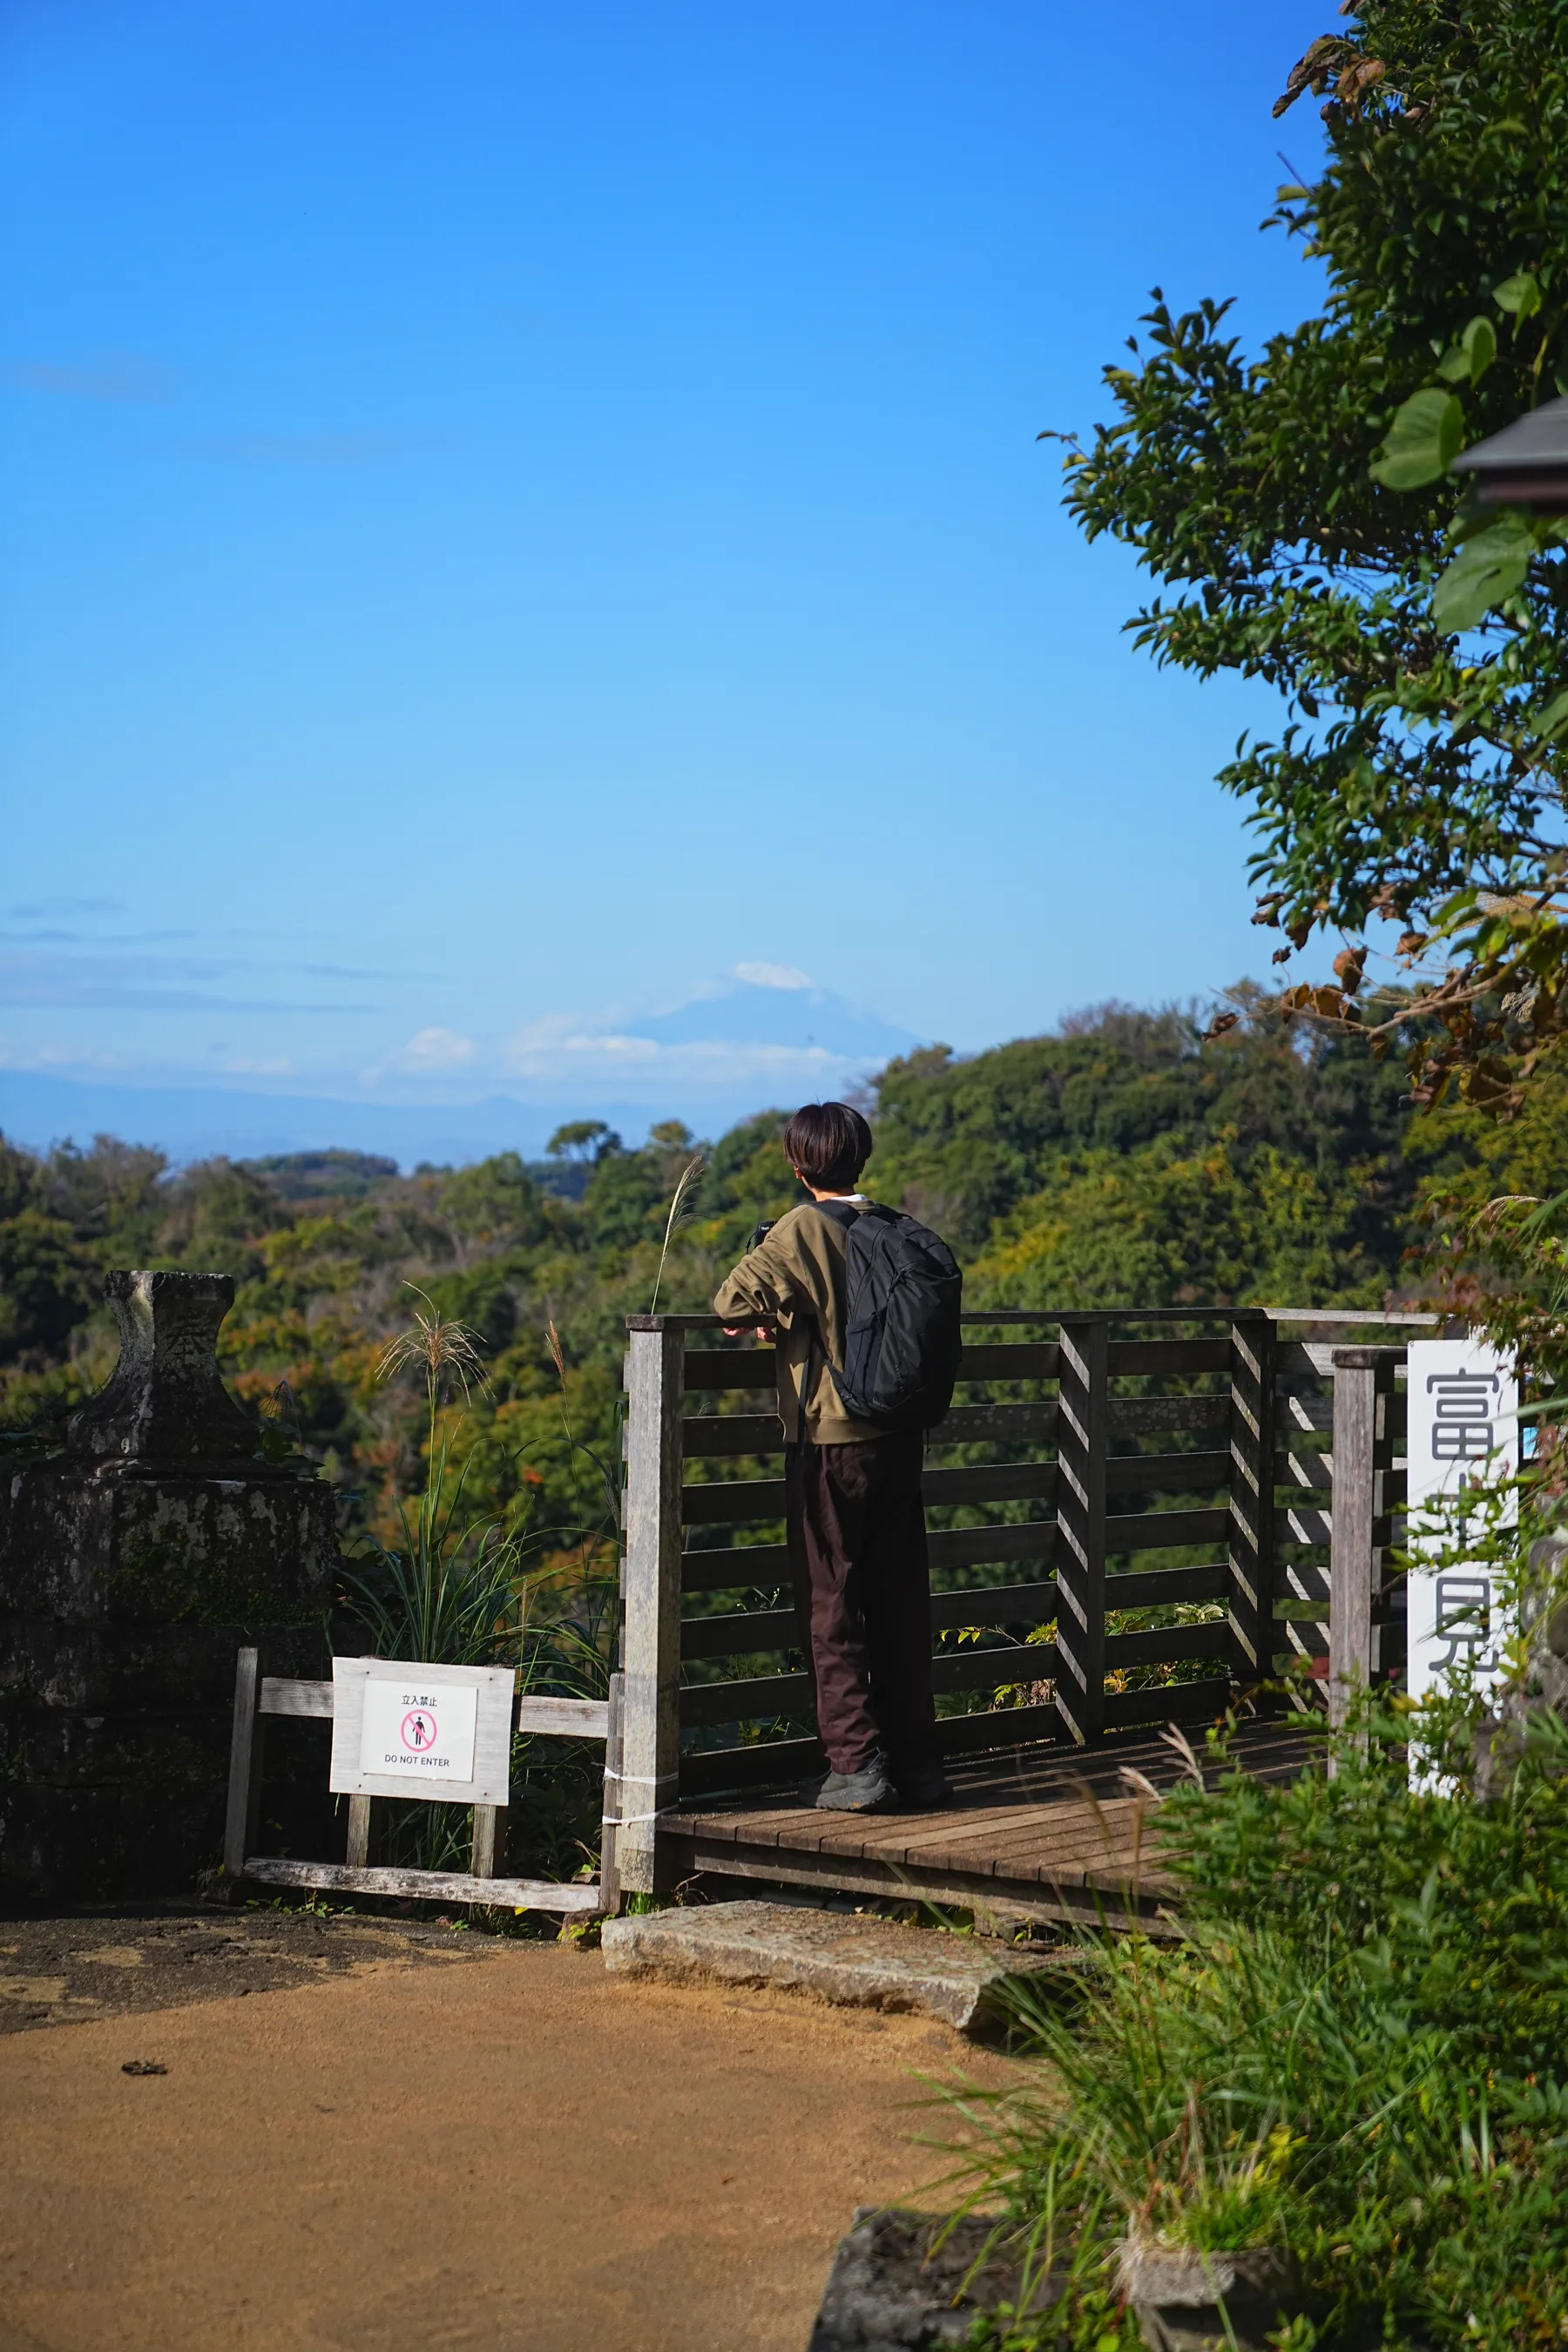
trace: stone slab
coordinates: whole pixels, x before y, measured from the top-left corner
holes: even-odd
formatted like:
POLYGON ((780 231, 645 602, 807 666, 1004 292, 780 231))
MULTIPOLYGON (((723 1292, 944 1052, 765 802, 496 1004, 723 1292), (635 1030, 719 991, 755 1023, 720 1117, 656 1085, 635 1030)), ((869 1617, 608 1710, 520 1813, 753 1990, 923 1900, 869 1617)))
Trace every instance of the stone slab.
MULTIPOLYGON (((991 2244, 994 2224, 984 2217, 965 2216, 955 2222, 893 2209, 864 2208, 837 2248, 810 2342, 809 2352, 931 2352, 968 2344, 977 2317, 1023 2302, 1019 2263, 991 2244)), ((1031 2312, 1048 2308, 1065 2290, 1065 2279, 1036 2277, 1027 2304, 1031 2312)))
POLYGON ((1062 1964, 1058 1956, 858 1914, 757 1901, 741 1901, 626 1916, 605 1924, 602 1939, 606 1969, 615 1974, 670 1979, 697 1978, 805 1990, 835 2003, 930 2014, 968 2032, 992 2021, 1004 2008, 1007 1988, 1062 1964))

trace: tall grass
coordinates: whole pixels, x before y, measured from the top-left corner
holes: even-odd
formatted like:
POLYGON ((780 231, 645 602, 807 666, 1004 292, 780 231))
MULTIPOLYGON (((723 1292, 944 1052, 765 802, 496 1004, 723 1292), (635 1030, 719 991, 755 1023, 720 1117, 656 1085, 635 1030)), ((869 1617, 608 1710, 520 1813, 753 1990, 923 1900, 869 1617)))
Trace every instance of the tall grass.
POLYGON ((1335 1743, 1335 1778, 1316 1768, 1292 1787, 1264 1787, 1233 1769, 1220 1740, 1204 1777, 1172 1795, 1161 1811, 1162 1857, 1178 1874, 1184 1942, 1104 1934, 1082 1979, 1037 1989, 1016 2004, 1021 2042, 1037 2062, 1026 2087, 988 2102, 967 2095, 969 2195, 1004 2206, 1010 2229, 1045 2267, 1073 2265, 1073 2284, 1049 2318, 1015 2331, 1008 2342, 1108 2352, 1140 2340, 1115 2296, 1114 2250, 1126 2235, 1210 2250, 1275 2246, 1294 2258, 1308 2304, 1288 2339, 1292 2352, 1363 2343, 1537 2352, 1568 2342, 1568 1734, 1555 1717, 1539 1717, 1498 1801, 1411 1790, 1403 1748, 1419 1726, 1366 1706, 1335 1743))
POLYGON ((700 1153, 687 1164, 676 1184, 669 1206, 649 1309, 650 1315, 657 1312, 658 1297, 671 1245, 677 1234, 695 1215, 697 1192, 706 1171, 706 1162, 700 1153))
MULTIPOLYGON (((433 1664, 514 1665, 522 1689, 549 1696, 603 1698, 607 1684, 615 1582, 601 1564, 615 1502, 605 1464, 574 1436, 567 1406, 567 1370, 553 1321, 547 1338, 561 1385, 563 1420, 574 1463, 580 1453, 595 1471, 603 1509, 582 1524, 507 1527, 504 1513, 477 1517, 464 1510, 468 1464, 452 1472, 451 1439, 439 1431, 442 1403, 489 1385, 477 1336, 418 1294, 426 1308, 384 1350, 378 1370, 386 1381, 413 1369, 426 1391, 427 1438, 424 1490, 397 1507, 395 1538, 366 1538, 344 1572, 345 1599, 377 1654, 433 1664)), ((590 1838, 600 1811, 598 1783, 575 1744, 521 1738, 513 1744, 512 1794, 523 1796, 529 1862, 542 1874, 568 1875, 594 1862, 590 1838)), ((458 1865, 471 1832, 471 1816, 461 1808, 412 1802, 384 1808, 383 1843, 394 1857, 428 1869, 458 1865)))

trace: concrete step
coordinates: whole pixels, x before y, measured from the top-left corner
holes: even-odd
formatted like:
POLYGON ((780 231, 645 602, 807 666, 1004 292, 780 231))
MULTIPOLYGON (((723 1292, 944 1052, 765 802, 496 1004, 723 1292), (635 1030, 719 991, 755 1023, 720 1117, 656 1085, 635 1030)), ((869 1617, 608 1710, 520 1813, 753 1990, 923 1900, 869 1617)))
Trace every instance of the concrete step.
POLYGON ((741 1901, 626 1916, 605 1924, 601 1940, 609 1973, 674 1979, 697 1978, 800 1990, 837 2004, 929 2014, 968 2032, 991 2023, 1004 2009, 1007 1990, 1028 1978, 1078 1961, 1074 1948, 1036 1950, 930 1928, 905 1927, 877 1916, 759 1901, 741 1901))

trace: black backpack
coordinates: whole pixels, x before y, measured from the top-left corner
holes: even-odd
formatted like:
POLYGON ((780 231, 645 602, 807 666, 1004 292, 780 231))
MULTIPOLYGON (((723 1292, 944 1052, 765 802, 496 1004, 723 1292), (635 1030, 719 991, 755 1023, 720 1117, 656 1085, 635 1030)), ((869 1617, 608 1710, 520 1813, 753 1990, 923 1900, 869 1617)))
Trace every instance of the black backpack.
POLYGON ((829 1368, 843 1405, 851 1416, 894 1430, 929 1429, 943 1417, 950 1405, 961 1353, 962 1274, 947 1244, 911 1217, 875 1203, 858 1209, 830 1199, 816 1205, 846 1229, 846 1361, 829 1368))

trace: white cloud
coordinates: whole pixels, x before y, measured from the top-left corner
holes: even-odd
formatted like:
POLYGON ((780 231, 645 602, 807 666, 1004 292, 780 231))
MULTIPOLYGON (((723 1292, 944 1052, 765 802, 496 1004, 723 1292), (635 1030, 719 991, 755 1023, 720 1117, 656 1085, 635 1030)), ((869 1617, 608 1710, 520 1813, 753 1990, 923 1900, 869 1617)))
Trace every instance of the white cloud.
POLYGON ((0 1036, 0 1068, 24 1073, 47 1073, 65 1070, 79 1070, 97 1076, 116 1076, 133 1068, 132 1061, 125 1055, 47 1040, 33 1045, 0 1036))
POLYGON ((733 966, 733 977, 749 985, 784 991, 809 990, 814 984, 810 976, 795 967, 764 961, 745 961, 733 966))
POLYGON ((418 1071, 443 1071, 463 1066, 474 1058, 477 1049, 473 1040, 445 1027, 432 1025, 422 1028, 409 1041, 399 1058, 403 1066, 418 1071))

